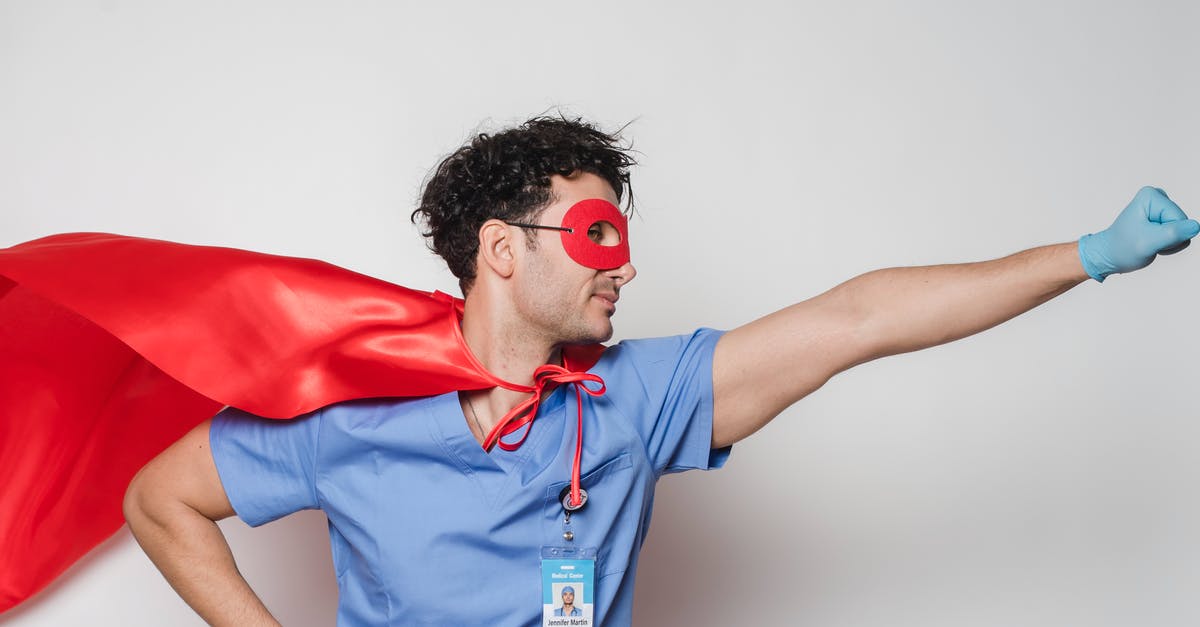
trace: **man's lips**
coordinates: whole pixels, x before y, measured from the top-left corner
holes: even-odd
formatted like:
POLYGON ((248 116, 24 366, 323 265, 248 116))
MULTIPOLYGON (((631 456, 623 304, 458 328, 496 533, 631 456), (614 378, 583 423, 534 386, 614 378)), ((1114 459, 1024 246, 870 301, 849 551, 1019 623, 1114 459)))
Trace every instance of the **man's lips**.
POLYGON ((619 298, 618 294, 612 293, 597 293, 592 296, 603 301, 609 305, 609 307, 615 310, 615 305, 619 298))

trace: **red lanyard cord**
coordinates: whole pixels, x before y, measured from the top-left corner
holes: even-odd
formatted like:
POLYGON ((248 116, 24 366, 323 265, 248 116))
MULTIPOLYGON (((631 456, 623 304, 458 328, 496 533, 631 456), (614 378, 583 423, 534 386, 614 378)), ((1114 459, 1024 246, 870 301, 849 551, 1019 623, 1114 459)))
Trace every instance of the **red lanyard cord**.
POLYGON ((557 365, 543 365, 535 371, 531 397, 516 406, 500 419, 485 438, 483 445, 484 450, 490 452, 496 445, 507 451, 515 451, 523 444, 531 430, 543 393, 562 384, 574 384, 577 398, 577 419, 576 442, 571 481, 570 503, 573 507, 581 505, 580 483, 582 444, 582 392, 597 397, 605 393, 606 389, 603 379, 597 375, 585 372, 573 372, 557 365), (526 429, 518 441, 511 443, 505 442, 501 439, 523 428, 526 429), (588 382, 600 385, 596 390, 586 386, 588 382))

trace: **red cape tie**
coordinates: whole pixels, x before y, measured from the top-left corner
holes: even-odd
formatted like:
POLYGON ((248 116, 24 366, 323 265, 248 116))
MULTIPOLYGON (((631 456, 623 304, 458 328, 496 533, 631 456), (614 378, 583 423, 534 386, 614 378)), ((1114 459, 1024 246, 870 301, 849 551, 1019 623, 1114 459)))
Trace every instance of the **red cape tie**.
POLYGON ((582 441, 582 392, 595 397, 604 394, 606 390, 605 384, 599 376, 584 372, 574 372, 556 365, 543 365, 534 372, 535 385, 517 390, 531 392, 531 397, 515 407, 499 420, 487 436, 483 444, 484 449, 490 452, 496 446, 508 451, 515 451, 523 444, 532 427, 543 393, 561 384, 574 384, 576 393, 577 417, 576 442, 571 479, 570 503, 574 506, 581 505, 580 484, 582 441), (517 442, 506 443, 502 438, 523 428, 528 427, 517 442), (584 382, 598 383, 597 389, 589 388, 584 382))

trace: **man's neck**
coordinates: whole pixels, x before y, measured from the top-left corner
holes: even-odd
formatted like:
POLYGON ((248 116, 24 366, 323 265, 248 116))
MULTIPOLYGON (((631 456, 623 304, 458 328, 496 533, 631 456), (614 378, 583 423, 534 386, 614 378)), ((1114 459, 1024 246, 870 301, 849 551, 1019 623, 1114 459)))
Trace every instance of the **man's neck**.
MULTIPOLYGON (((469 298, 465 301, 462 329, 465 342, 478 361, 492 374, 508 382, 523 385, 532 385, 534 370, 547 363, 559 363, 561 359, 561 348, 534 334, 512 317, 511 312, 498 307, 488 307, 487 299, 469 298)), ((497 387, 492 389, 460 393, 465 414, 474 431, 481 442, 494 425, 513 407, 528 397, 527 393, 497 387)))

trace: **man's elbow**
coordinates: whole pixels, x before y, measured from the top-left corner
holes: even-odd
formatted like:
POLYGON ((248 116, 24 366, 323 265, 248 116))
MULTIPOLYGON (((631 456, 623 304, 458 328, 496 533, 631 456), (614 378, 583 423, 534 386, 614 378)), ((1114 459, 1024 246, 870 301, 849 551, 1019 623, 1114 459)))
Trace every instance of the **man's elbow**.
POLYGON ((146 474, 146 470, 142 469, 136 474, 127 487, 122 502, 122 511, 125 519, 135 536, 153 520, 152 511, 153 498, 151 486, 146 474))
POLYGON ((122 504, 123 515, 135 537, 139 538, 154 530, 164 530, 170 528, 178 521, 180 516, 195 515, 195 510, 187 505, 173 485, 167 480, 156 474, 153 461, 136 474, 127 487, 122 504))

